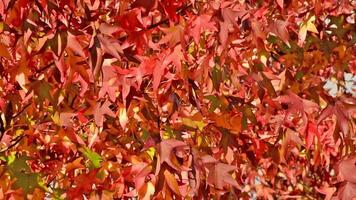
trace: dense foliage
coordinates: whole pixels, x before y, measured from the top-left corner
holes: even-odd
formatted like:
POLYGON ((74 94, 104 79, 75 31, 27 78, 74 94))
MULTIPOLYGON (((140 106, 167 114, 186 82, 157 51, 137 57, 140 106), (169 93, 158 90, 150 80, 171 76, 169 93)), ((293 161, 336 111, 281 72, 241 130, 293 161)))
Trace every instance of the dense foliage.
POLYGON ((355 15, 356 1, 352 0, 178 0, 1 0, 0 8, 0 199, 117 199, 121 198, 158 199, 292 199, 350 199, 356 196, 355 120, 356 116, 356 34, 355 15))

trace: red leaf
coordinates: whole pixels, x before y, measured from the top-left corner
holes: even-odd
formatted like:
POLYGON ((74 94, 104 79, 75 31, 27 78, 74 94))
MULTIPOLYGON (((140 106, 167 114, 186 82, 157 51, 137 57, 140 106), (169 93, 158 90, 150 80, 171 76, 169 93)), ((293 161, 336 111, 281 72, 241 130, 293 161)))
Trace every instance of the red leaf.
POLYGON ((109 108, 110 104, 108 101, 106 101, 100 106, 99 102, 98 104, 96 104, 94 111, 94 118, 97 125, 101 127, 102 126, 103 126, 104 119, 104 115, 109 115, 107 116, 115 117, 115 113, 109 108))
POLYGON ((280 38, 285 43, 289 45, 289 34, 287 28, 288 23, 287 21, 277 20, 271 24, 269 28, 270 32, 271 32, 280 38))
POLYGON ((307 113, 308 114, 309 114, 318 110, 319 106, 315 103, 311 101, 300 98, 299 96, 288 90, 287 95, 284 95, 274 99, 281 103, 289 105, 288 106, 287 112, 285 118, 288 119, 289 115, 293 113, 297 113, 302 114, 302 117, 303 123, 300 128, 303 133, 305 132, 305 129, 307 125, 308 119, 307 113))
POLYGON ((168 43, 170 47, 174 47, 177 43, 184 41, 184 28, 183 19, 182 19, 180 24, 176 25, 177 26, 172 26, 168 28, 160 28, 165 35, 160 41, 159 44, 164 44, 168 43))
POLYGON ((243 16, 246 12, 244 11, 235 11, 230 8, 224 8, 220 10, 223 18, 223 22, 219 22, 220 26, 219 36, 220 42, 221 42, 223 46, 225 46, 228 36, 229 32, 229 28, 235 26, 233 27, 237 27, 239 26, 237 22, 238 18, 243 16))
POLYGON ((237 187, 235 188, 240 189, 240 187, 235 179, 232 178, 231 174, 228 173, 237 169, 235 168, 237 167, 230 165, 229 165, 222 163, 215 163, 209 166, 209 164, 207 167, 209 170, 207 181, 208 183, 213 185, 217 188, 219 189, 223 189, 226 185, 237 187))
POLYGON ((277 4, 283 9, 284 4, 284 0, 276 0, 277 4))
POLYGON ((309 121, 307 127, 306 145, 306 148, 309 149, 310 149, 310 148, 313 143, 315 136, 320 140, 320 134, 317 128, 317 124, 315 122, 309 121))
POLYGON ((137 31, 137 28, 142 29, 144 28, 144 26, 142 22, 141 12, 139 8, 135 8, 131 10, 130 10, 123 15, 122 15, 118 17, 118 21, 120 21, 120 24, 122 28, 132 33, 137 31))
POLYGON ((176 170, 181 171, 187 171, 190 169, 180 164, 177 161, 175 152, 178 148, 187 147, 187 144, 181 141, 173 139, 167 139, 169 140, 165 140, 160 143, 159 154, 160 152, 160 160, 161 158, 160 164, 166 163, 171 167, 176 170))
POLYGON ((155 93, 157 92, 159 86, 163 75, 164 75, 164 71, 166 66, 163 63, 157 62, 154 69, 153 74, 153 86, 152 86, 155 93))
POLYGON ((97 35, 97 36, 101 44, 101 46, 105 52, 109 54, 118 59, 122 59, 121 58, 119 54, 119 53, 123 53, 121 46, 117 41, 112 38, 109 37, 102 34, 97 35))
POLYGON ((352 200, 356 199, 356 185, 355 183, 347 182, 339 189, 338 194, 337 196, 339 200, 352 200))
POLYGON ((354 173, 356 170, 356 157, 355 155, 341 161, 338 166, 338 179, 342 181, 346 181, 351 182, 356 184, 356 174, 354 173))
POLYGON ((331 200, 333 195, 336 191, 336 187, 327 187, 325 186, 319 189, 320 188, 316 188, 316 190, 320 193, 324 194, 325 196, 325 200, 331 200))
POLYGON ((83 194, 88 194, 91 190, 94 184, 98 182, 98 180, 96 177, 97 171, 99 170, 91 170, 90 172, 86 174, 82 174, 76 177, 74 181, 75 183, 75 187, 70 188, 67 193, 69 199, 81 199, 83 194))
POLYGON ((205 31, 217 32, 217 29, 215 25, 215 22, 211 21, 211 16, 207 14, 203 14, 199 16, 192 22, 191 27, 191 29, 188 29, 188 33, 192 36, 196 44, 199 44, 200 37, 202 32, 205 31))
POLYGON ((353 129, 350 130, 350 128, 353 128, 352 121, 352 115, 356 110, 356 106, 355 102, 349 101, 351 102, 347 102, 337 101, 334 105, 330 104, 320 113, 318 120, 318 124, 325 119, 333 114, 337 117, 337 121, 339 126, 341 130, 344 134, 345 135, 354 133, 353 129))
POLYGON ((68 39, 67 46, 74 52, 82 57, 85 57, 85 52, 84 54, 83 48, 77 39, 75 35, 74 35, 69 32, 68 33, 68 39))

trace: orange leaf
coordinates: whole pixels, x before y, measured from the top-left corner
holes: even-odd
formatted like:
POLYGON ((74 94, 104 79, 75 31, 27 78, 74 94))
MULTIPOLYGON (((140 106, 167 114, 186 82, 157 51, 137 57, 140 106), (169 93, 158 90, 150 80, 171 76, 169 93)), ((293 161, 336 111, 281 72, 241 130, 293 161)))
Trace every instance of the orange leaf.
POLYGON ((169 188, 171 188, 173 192, 180 196, 181 195, 180 193, 178 184, 174 175, 167 170, 165 170, 164 173, 165 178, 167 185, 168 183, 169 188))
POLYGON ((6 46, 1 43, 0 44, 0 56, 5 58, 10 59, 11 57, 11 55, 10 55, 8 50, 6 46))

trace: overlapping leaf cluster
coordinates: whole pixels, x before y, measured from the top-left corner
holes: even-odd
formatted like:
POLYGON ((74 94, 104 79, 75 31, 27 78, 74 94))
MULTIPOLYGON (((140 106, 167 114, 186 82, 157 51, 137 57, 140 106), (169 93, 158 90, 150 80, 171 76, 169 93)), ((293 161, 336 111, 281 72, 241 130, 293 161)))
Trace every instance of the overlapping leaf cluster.
POLYGON ((0 107, 1 111, 0 130, 0 199, 6 198, 107 199, 131 198, 148 199, 202 199, 219 198, 226 199, 327 198, 349 198, 356 193, 356 187, 352 177, 348 177, 350 170, 354 170, 353 158, 338 163, 343 157, 354 153, 355 116, 356 48, 355 1, 315 0, 311 1, 289 0, 202 1, 196 0, 123 0, 117 1, 77 0, 2 0, 0 4, 0 107), (334 85, 329 92, 328 84, 334 85))

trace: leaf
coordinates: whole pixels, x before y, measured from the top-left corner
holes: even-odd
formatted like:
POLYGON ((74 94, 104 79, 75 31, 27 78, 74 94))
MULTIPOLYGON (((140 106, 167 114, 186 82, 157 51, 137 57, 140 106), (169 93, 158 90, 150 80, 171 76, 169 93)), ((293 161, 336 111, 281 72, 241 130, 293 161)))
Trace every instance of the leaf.
POLYGON ((213 95, 208 95, 210 96, 206 96, 205 98, 211 101, 211 106, 209 108, 209 112, 214 112, 221 104, 218 98, 219 97, 217 97, 213 95))
POLYGON ((158 63, 157 64, 154 69, 153 74, 153 89, 156 93, 157 91, 159 86, 163 75, 164 73, 164 68, 166 67, 162 65, 164 64, 158 63))
POLYGON ((183 118, 182 121, 184 125, 194 128, 198 128, 201 132, 203 129, 207 124, 202 121, 193 121, 192 119, 188 118, 183 118))
POLYGON ((29 82, 25 74, 21 72, 22 73, 17 74, 15 78, 17 82, 18 82, 21 87, 22 88, 26 90, 27 90, 26 88, 26 84, 29 82))
MULTIPOLYGON (((287 29, 288 23, 287 21, 277 20, 271 24, 269 28, 271 32, 277 36, 285 43, 289 46, 290 46, 289 41, 289 34, 287 29)), ((283 0, 282 1, 283 3, 283 0)), ((282 7, 283 9, 283 6, 282 7)))
MULTIPOLYGON (((107 36, 111 36, 115 34, 116 33, 120 32, 122 29, 118 26, 106 23, 101 23, 99 28, 100 32, 101 33, 106 35, 107 36)), ((100 33, 99 35, 101 35, 100 33)))
POLYGON ((103 161, 102 157, 97 153, 93 151, 92 152, 89 148, 85 147, 81 149, 81 151, 86 158, 90 160, 94 168, 99 168, 101 166, 101 162, 103 161))
POLYGON ((307 35, 307 31, 309 31, 315 33, 319 33, 315 25, 314 24, 315 18, 316 20, 315 15, 313 15, 309 17, 307 21, 303 22, 300 28, 298 36, 299 38, 299 44, 303 44, 305 40, 307 35))
POLYGON ((218 189, 224 189, 225 186, 232 186, 238 189, 240 189, 240 187, 235 179, 233 179, 229 172, 236 170, 236 167, 222 163, 215 163, 207 167, 209 170, 207 181, 208 183, 213 185, 218 189))
POLYGON ((180 196, 181 194, 181 192, 180 192, 178 184, 174 175, 167 170, 165 170, 164 173, 163 172, 166 182, 170 188, 171 188, 173 192, 180 196))
POLYGON ((211 73, 211 78, 213 82, 213 85, 216 90, 219 90, 219 88, 223 78, 222 79, 223 74, 222 76, 222 70, 216 65, 215 65, 212 70, 211 73))
POLYGON ((329 187, 323 186, 323 187, 319 189, 320 188, 316 188, 316 190, 320 193, 324 194, 325 196, 325 200, 331 200, 333 195, 336 191, 337 190, 336 187, 329 187))
POLYGON ((92 189, 93 185, 99 182, 97 177, 96 177, 98 170, 91 170, 87 173, 84 173, 77 176, 76 176, 74 180, 75 186, 70 188, 66 191, 67 197, 70 199, 78 199, 82 198, 82 195, 85 194, 89 193, 92 189))
POLYGON ((81 164, 81 162, 83 159, 83 157, 80 157, 74 160, 74 161, 67 164, 65 168, 66 168, 66 172, 69 172, 76 169, 84 169, 85 167, 85 166, 81 164))
POLYGON ((0 57, 3 57, 9 59, 11 58, 11 56, 7 48, 4 44, 0 43, 0 57))
MULTIPOLYGON (((352 122, 352 115, 356 110, 356 104, 351 104, 344 102, 340 101, 336 101, 334 105, 330 104, 324 109, 322 111, 319 116, 318 121, 318 125, 322 121, 328 117, 332 116, 330 115, 334 115, 337 117, 337 121, 338 125, 343 133, 346 135, 353 132, 349 129, 353 127, 352 122)), ((349 102, 352 103, 354 102, 349 102)))
POLYGON ((310 148, 313 143, 315 137, 317 137, 319 141, 320 139, 320 134, 318 130, 317 125, 315 122, 309 121, 307 127, 306 145, 306 148, 309 149, 310 149, 310 148))
POLYGON ((101 107, 99 103, 95 105, 94 112, 94 118, 97 125, 101 127, 102 125, 103 127, 104 120, 104 116, 107 115, 111 117, 115 117, 115 113, 109 108, 110 105, 108 101, 106 101, 101 105, 101 107))
POLYGON ((285 119, 289 119, 288 118, 292 113, 297 114, 301 114, 303 123, 300 127, 301 131, 301 132, 305 132, 306 126, 307 128, 308 119, 308 115, 307 115, 319 110, 319 106, 315 103, 311 101, 300 98, 299 96, 290 91, 287 91, 287 94, 276 98, 275 100, 279 102, 288 106, 286 115, 285 119))
POLYGON ((184 30, 185 26, 184 19, 181 19, 179 24, 175 26, 171 26, 168 28, 160 28, 160 29, 165 35, 159 42, 159 44, 164 44, 168 43, 170 47, 174 47, 176 44, 184 41, 184 30))
POLYGON ((284 5, 284 0, 276 0, 277 4, 283 9, 284 5))
POLYGON ((338 193, 337 198, 343 200, 355 199, 356 197, 356 185, 355 183, 347 182, 343 184, 341 188, 340 187, 338 193))
POLYGON ((211 21, 211 16, 207 14, 203 14, 195 18, 191 24, 191 29, 188 30, 188 32, 193 38, 196 44, 199 44, 200 37, 202 32, 205 31, 216 32, 217 30, 217 28, 215 26, 215 22, 211 21))
POLYGON ((62 54, 67 46, 68 38, 68 33, 64 31, 58 31, 53 38, 48 40, 48 44, 51 48, 54 53, 59 57, 61 57, 62 54))
POLYGON ((68 37, 67 35, 68 39, 67 46, 69 48, 78 55, 82 57, 86 57, 84 52, 83 49, 82 45, 81 45, 76 37, 76 36, 69 32, 68 33, 68 37))
POLYGON ((176 170, 181 171, 187 171, 190 169, 180 164, 179 164, 176 158, 175 152, 174 151, 179 148, 186 147, 187 147, 187 144, 181 141, 173 139, 169 139, 162 141, 160 144, 159 152, 160 158, 160 164, 166 163, 171 167, 176 170))
POLYGON ((126 125, 128 122, 128 116, 127 118, 126 108, 120 108, 119 115, 119 119, 121 127, 125 130, 126 126, 126 125))
POLYGON ((238 27, 237 21, 241 14, 240 12, 237 12, 229 8, 224 8, 220 10, 224 21, 223 22, 219 22, 220 27, 219 36, 220 41, 223 47, 224 46, 227 45, 226 44, 229 32, 229 30, 232 26, 237 27, 238 27))
POLYGON ((25 193, 26 194, 31 193, 35 190, 33 189, 40 187, 39 181, 39 177, 40 178, 38 173, 32 173, 32 172, 26 161, 29 159, 26 157, 21 157, 15 158, 17 157, 12 157, 12 158, 8 160, 7 168, 8 168, 11 175, 12 176, 16 178, 16 180, 15 184, 17 188, 22 188, 22 189, 25 193))
POLYGON ((354 155, 340 161, 337 167, 338 173, 338 179, 342 181, 346 181, 354 183, 356 183, 356 174, 354 174, 354 170, 356 169, 356 156, 354 155))
POLYGON ((104 51, 105 52, 120 60, 121 58, 120 53, 123 54, 123 51, 120 44, 115 40, 114 39, 109 37, 102 34, 100 34, 96 36, 98 37, 98 38, 104 51))
POLYGON ((253 112, 251 107, 247 105, 243 108, 243 110, 242 111, 245 117, 247 117, 253 124, 257 124, 257 120, 254 113, 253 112))
POLYGON ((311 101, 300 98, 299 96, 290 91, 287 91, 287 94, 279 97, 275 99, 277 101, 288 105, 288 112, 293 112, 297 111, 303 113, 311 113, 318 110, 319 108, 319 106, 315 103, 311 101))
POLYGON ((72 126, 71 119, 75 114, 73 113, 67 112, 69 113, 60 113, 59 116, 59 125, 64 126, 72 126))
POLYGON ((214 121, 217 127, 221 127, 227 129, 233 133, 235 134, 240 132, 242 128, 242 120, 241 116, 237 115, 232 116, 231 114, 225 113, 220 115, 214 114, 212 114, 210 119, 214 121))
MULTIPOLYGON (((303 145, 303 143, 299 136, 297 132, 292 130, 288 128, 285 133, 285 135, 282 140, 280 151, 280 156, 283 158, 285 158, 286 151, 288 151, 288 148, 290 144, 297 145, 303 145)), ((284 159, 283 161, 285 161, 284 159)))
POLYGON ((157 5, 157 1, 155 0, 149 0, 143 1, 139 0, 135 0, 131 5, 133 8, 140 7, 141 7, 145 9, 145 12, 147 12, 156 7, 157 5))

